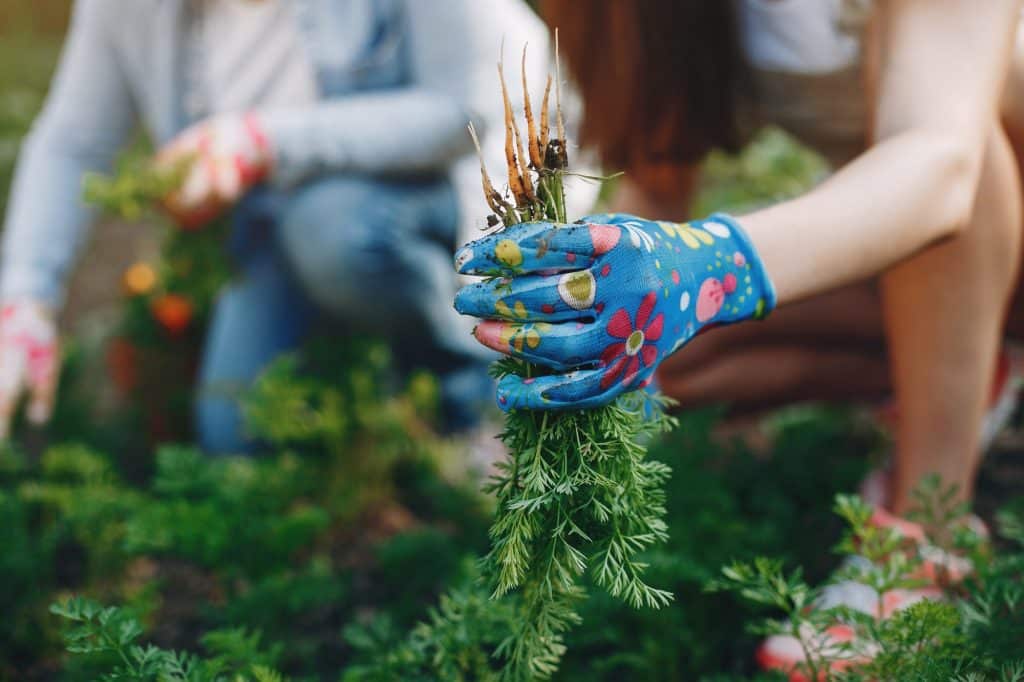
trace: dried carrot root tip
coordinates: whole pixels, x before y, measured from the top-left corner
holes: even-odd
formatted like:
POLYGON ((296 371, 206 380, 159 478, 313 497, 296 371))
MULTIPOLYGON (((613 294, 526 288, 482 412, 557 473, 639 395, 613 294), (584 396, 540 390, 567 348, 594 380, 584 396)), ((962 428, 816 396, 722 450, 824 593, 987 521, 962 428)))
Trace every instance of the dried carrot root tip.
POLYGON ((538 170, 543 167, 543 161, 536 123, 534 118, 530 99, 526 68, 526 46, 524 45, 522 56, 521 68, 523 93, 524 97, 524 113, 527 124, 527 131, 529 158, 533 168, 538 170))
POLYGON ((480 163, 481 178, 483 191, 488 205, 497 216, 504 216, 511 208, 507 203, 499 192, 495 188, 487 171, 479 139, 475 130, 475 127, 472 122, 468 126, 469 133, 475 146, 480 163))
MULTIPOLYGON (((568 162, 566 144, 566 136, 561 101, 561 82, 558 29, 555 28, 555 83, 556 135, 555 139, 549 139, 548 123, 542 118, 542 138, 544 142, 544 164, 547 169, 558 170, 567 168, 568 162)), ((545 95, 545 110, 543 114, 547 114, 548 93, 550 89, 550 78, 545 95)))
POLYGON ((531 176, 524 157, 522 139, 519 127, 514 115, 511 114, 512 110, 504 80, 501 66, 499 63, 499 72, 501 76, 503 97, 505 101, 506 111, 511 117, 515 146, 514 151, 517 173, 522 186, 525 199, 521 204, 517 202, 519 206, 528 208, 536 201, 536 197, 531 176))
POLYGON ((561 80, 559 46, 559 33, 557 27, 555 30, 555 66, 556 110, 557 132, 558 139, 564 148, 566 140, 566 136, 561 103, 560 90, 561 80))
POLYGON ((549 115, 549 101, 552 84, 552 77, 548 75, 542 103, 539 138, 539 144, 542 151, 548 147, 550 128, 549 115))
POLYGON ((498 71, 504 107, 505 127, 505 150, 508 172, 509 186, 518 207, 529 206, 530 200, 525 188, 518 157, 516 143, 519 139, 518 127, 516 126, 503 73, 503 64, 498 62, 498 71))

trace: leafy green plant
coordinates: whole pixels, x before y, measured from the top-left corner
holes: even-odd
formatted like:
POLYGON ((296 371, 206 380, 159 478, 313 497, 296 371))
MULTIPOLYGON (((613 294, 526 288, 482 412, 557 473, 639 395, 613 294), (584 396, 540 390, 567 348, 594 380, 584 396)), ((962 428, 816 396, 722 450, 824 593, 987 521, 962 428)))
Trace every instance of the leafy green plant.
MULTIPOLYGON (((758 558, 750 562, 735 562, 723 568, 721 577, 708 583, 708 589, 734 591, 748 601, 783 613, 783 620, 769 619, 751 623, 750 630, 760 636, 789 634, 802 644, 805 659, 796 671, 813 680, 1018 680, 1024 672, 1024 661, 1014 660, 1019 651, 1003 650, 993 656, 991 634, 1007 628, 991 618, 996 611, 1017 622, 1020 618, 1019 587, 1011 589, 1006 579, 992 581, 993 575, 983 562, 985 554, 974 553, 975 563, 990 586, 959 602, 922 600, 883 618, 885 597, 895 590, 919 587, 920 545, 890 529, 871 523, 872 509, 856 497, 838 494, 834 511, 848 523, 848 530, 837 547, 839 553, 859 560, 845 563, 835 576, 835 581, 850 581, 870 588, 879 600, 873 615, 843 607, 819 608, 823 588, 811 588, 803 579, 800 568, 786 574, 781 561, 758 558), (838 642, 829 637, 830 628, 847 627, 854 633, 851 639, 838 642)), ((923 480, 915 495, 919 505, 912 515, 922 521, 931 545, 952 552, 951 538, 970 535, 964 522, 967 506, 955 503, 955 489, 945 488, 935 477, 923 480)), ((976 537, 964 544, 974 550, 982 542, 976 537)))
POLYGON ((645 459, 644 439, 674 423, 667 417, 644 418, 643 397, 634 397, 597 410, 574 413, 541 415, 520 410, 508 415, 503 439, 512 454, 489 489, 496 494, 498 506, 491 532, 492 548, 484 560, 485 571, 493 577, 495 598, 519 588, 522 613, 511 635, 501 645, 496 654, 508 658, 512 676, 525 677, 551 675, 564 652, 563 633, 579 621, 575 604, 584 596, 579 579, 592 566, 595 583, 635 607, 662 607, 671 601, 671 593, 649 586, 642 578, 647 565, 636 557, 642 551, 667 538, 663 485, 670 471, 663 463, 645 459))
POLYGON ((203 641, 213 654, 210 658, 201 658, 193 654, 162 649, 153 645, 143 645, 137 642, 143 633, 141 623, 123 610, 112 607, 103 607, 95 602, 80 598, 74 598, 52 606, 50 612, 72 623, 64 635, 68 651, 83 657, 104 662, 105 671, 99 679, 108 680, 130 679, 139 681, 224 682, 235 680, 239 682, 283 682, 284 678, 267 665, 274 655, 262 652, 259 647, 260 635, 237 630, 208 633, 203 641))
POLYGON ((413 682, 437 680, 496 682, 501 678, 498 662, 491 654, 506 636, 517 616, 517 604, 513 598, 494 602, 475 580, 467 585, 451 590, 440 598, 438 606, 429 608, 427 618, 404 635, 396 632, 392 620, 386 615, 381 615, 366 624, 351 624, 345 628, 344 637, 360 656, 360 661, 346 670, 342 677, 343 682, 373 682, 399 679, 413 682))
POLYGON ((817 153, 799 144, 790 136, 778 128, 769 127, 758 132, 742 152, 734 156, 720 150, 712 151, 703 164, 700 183, 692 210, 693 214, 700 216, 723 210, 744 213, 797 195, 826 178, 829 170, 827 162, 817 153))
MULTIPOLYGON (((274 645, 276 669, 307 676, 343 668, 353 651, 337 637, 342 625, 362 614, 384 611, 397 628, 408 628, 461 570, 462 559, 484 547, 487 506, 471 488, 442 478, 438 471, 450 453, 417 416, 420 409, 429 414, 432 391, 417 378, 396 394, 377 376, 390 368, 378 344, 352 340, 317 358, 285 360, 267 376, 266 395, 291 395, 281 411, 254 412, 253 429, 282 438, 269 443, 280 452, 260 458, 208 457, 188 446, 165 446, 157 450, 153 474, 138 488, 123 479, 110 459, 87 448, 67 446, 48 450, 37 463, 13 455, 0 460, 0 477, 23 482, 12 502, 10 558, 22 557, 27 579, 46 575, 31 562, 54 563, 57 547, 47 557, 29 543, 31 537, 50 538, 55 546, 71 541, 83 565, 58 594, 74 591, 121 604, 151 631, 153 644, 165 652, 213 647, 202 634, 260 630, 274 645), (273 422, 313 412, 321 415, 295 431, 273 422), (382 453, 368 468, 353 460, 361 453, 382 453), (28 532, 30 518, 42 522, 33 535, 28 532), (348 495, 361 487, 376 492, 372 495, 348 495)), ((74 656, 64 664, 68 679, 91 680, 114 669, 110 651, 74 656)), ((58 588, 47 577, 31 602, 26 595, 12 595, 17 613, 34 613, 58 588)), ((149 658, 131 659, 133 665, 158 665, 149 658)), ((36 636, 36 650, 53 655, 36 636)))

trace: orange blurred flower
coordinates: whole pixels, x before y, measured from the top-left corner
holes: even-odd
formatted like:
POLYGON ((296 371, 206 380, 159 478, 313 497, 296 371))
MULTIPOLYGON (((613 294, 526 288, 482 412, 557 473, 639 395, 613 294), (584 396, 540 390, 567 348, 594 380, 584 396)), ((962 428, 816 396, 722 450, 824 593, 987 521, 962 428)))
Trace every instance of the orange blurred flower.
POLYGON ((132 265, 125 271, 122 277, 122 285, 124 289, 129 295, 136 296, 144 295, 150 292, 156 284, 157 280, 156 274, 152 267, 148 264, 139 262, 132 265))
POLYGON ((193 307, 191 302, 183 296, 176 294, 164 294, 153 301, 151 308, 153 315, 162 326, 169 332, 176 335, 181 333, 187 328, 193 317, 193 307))

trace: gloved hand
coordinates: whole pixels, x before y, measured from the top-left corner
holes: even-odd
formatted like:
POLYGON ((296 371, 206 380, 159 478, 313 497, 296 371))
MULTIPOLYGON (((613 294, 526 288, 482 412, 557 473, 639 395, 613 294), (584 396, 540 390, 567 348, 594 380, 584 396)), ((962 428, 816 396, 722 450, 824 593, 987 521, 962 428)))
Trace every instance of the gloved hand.
POLYGON ((764 317, 775 305, 775 291, 750 240, 733 218, 719 213, 707 220, 681 224, 651 221, 627 215, 592 215, 575 224, 523 223, 468 244, 456 253, 456 269, 464 274, 499 275, 494 279, 468 285, 458 292, 454 305, 459 312, 485 318, 473 331, 479 341, 490 348, 564 373, 525 379, 514 375, 503 378, 498 387, 498 405, 503 409, 584 409, 606 404, 622 393, 648 386, 658 364, 707 326, 764 317))
POLYGON ((6 302, 0 309, 0 439, 6 438, 9 433, 11 419, 23 391, 27 390, 30 395, 27 416, 31 423, 42 424, 48 420, 52 412, 57 385, 58 363, 58 347, 56 326, 53 314, 45 305, 32 301, 6 302))
POLYGON ((192 161, 181 187, 166 198, 166 207, 185 227, 197 227, 215 217, 226 208, 234 204, 250 187, 266 178, 270 172, 273 161, 269 142, 257 115, 250 113, 242 115, 220 115, 201 122, 184 131, 157 154, 156 163, 160 166, 171 166, 191 157, 192 161))

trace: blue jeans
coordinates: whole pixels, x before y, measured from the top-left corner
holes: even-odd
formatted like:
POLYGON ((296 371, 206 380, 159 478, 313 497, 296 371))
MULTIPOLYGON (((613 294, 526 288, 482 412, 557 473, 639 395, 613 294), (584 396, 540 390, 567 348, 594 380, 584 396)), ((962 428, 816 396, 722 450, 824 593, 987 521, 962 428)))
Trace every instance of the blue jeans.
POLYGON ((456 220, 456 200, 448 180, 389 181, 364 177, 330 176, 286 193, 258 187, 236 207, 229 248, 236 262, 237 276, 217 300, 202 359, 196 421, 200 445, 210 453, 249 452, 254 444, 245 435, 237 399, 274 357, 298 347, 321 315, 339 320, 344 328, 369 332, 388 339, 403 365, 431 368, 440 378, 442 409, 451 430, 471 426, 481 405, 490 399, 492 386, 485 369, 490 356, 470 338, 467 323, 451 308, 455 287, 451 258, 456 220))

